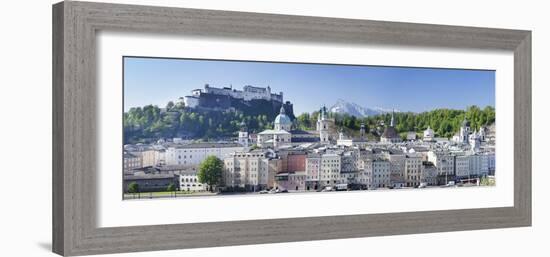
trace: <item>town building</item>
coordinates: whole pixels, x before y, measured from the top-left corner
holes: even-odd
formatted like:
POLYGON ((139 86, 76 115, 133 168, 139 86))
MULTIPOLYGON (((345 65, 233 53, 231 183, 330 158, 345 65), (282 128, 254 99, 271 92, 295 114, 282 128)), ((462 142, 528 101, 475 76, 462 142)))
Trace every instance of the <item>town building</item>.
POLYGON ((392 112, 391 118, 390 125, 385 128, 380 138, 380 142, 385 143, 397 143, 401 142, 401 138, 398 133, 394 126, 395 125, 394 120, 394 113, 392 112))
POLYGON ((294 172, 285 172, 276 174, 275 178, 276 182, 276 189, 279 189, 281 191, 302 191, 306 190, 306 176, 305 171, 298 171, 294 172))
POLYGON ((469 166, 470 174, 473 176, 480 177, 484 177, 488 175, 489 173, 489 155, 485 154, 476 153, 469 156, 469 166))
POLYGON ((306 143, 316 143, 329 144, 331 139, 330 130, 334 122, 334 121, 327 118, 326 107, 321 108, 319 114, 315 132, 297 129, 292 129, 292 122, 290 118, 286 113, 285 106, 281 107, 279 115, 274 119, 274 128, 271 130, 265 130, 257 134, 257 140, 256 142, 257 146, 265 148, 287 148, 293 145, 298 145, 306 143))
POLYGON ((423 161, 422 163, 421 178, 421 183, 425 183, 429 186, 436 186, 437 184, 437 177, 438 173, 437 169, 433 164, 433 163, 427 161, 423 161))
POLYGON ((241 144, 235 143, 191 143, 183 145, 177 145, 171 146, 166 149, 166 165, 180 165, 197 166, 209 156, 214 156, 223 160, 227 156, 235 152, 241 152, 246 149, 241 144))
POLYGON ((123 157, 123 172, 126 173, 131 171, 132 170, 143 167, 141 157, 142 156, 127 152, 124 152, 123 157))
POLYGON ((286 114, 284 107, 281 107, 279 115, 275 118, 273 130, 265 130, 259 133, 257 139, 257 146, 266 148, 268 147, 273 148, 277 148, 285 146, 291 146, 291 141, 292 135, 289 131, 291 130, 292 122, 290 118, 286 114))
POLYGON ((124 175, 123 180, 123 184, 124 192, 128 194, 128 186, 132 183, 136 183, 138 187, 138 192, 147 192, 166 191, 170 185, 174 185, 177 191, 179 183, 176 175, 172 174, 141 174, 139 175, 124 175))
POLYGON ((284 151, 279 151, 278 156, 280 157, 282 164, 282 171, 284 172, 288 172, 305 171, 306 169, 306 162, 307 154, 305 151, 301 150, 294 150, 286 151, 282 150, 284 151))
POLYGON ((368 141, 365 135, 365 124, 361 122, 360 129, 360 137, 358 138, 349 138, 345 136, 342 130, 340 131, 337 143, 338 146, 342 146, 351 147, 356 146, 360 148, 364 148, 368 145, 368 141))
POLYGON ((325 186, 333 186, 337 184, 340 177, 341 165, 341 156, 336 153, 325 153, 321 155, 320 179, 320 185, 324 187, 325 186))
POLYGON ((415 141, 417 139, 417 135, 416 132, 412 131, 408 131, 410 132, 407 132, 406 136, 406 140, 409 141, 415 141))
POLYGON ((198 177, 198 172, 195 170, 188 170, 186 171, 182 171, 178 173, 179 190, 181 191, 196 192, 201 192, 206 191, 209 189, 207 184, 203 183, 200 183, 198 177))
POLYGON ((428 127, 423 133, 423 141, 426 142, 433 142, 435 138, 435 133, 428 125, 428 127))
POLYGON ((305 162, 306 170, 305 168, 306 182, 306 190, 318 190, 320 189, 319 184, 320 177, 321 161, 321 155, 317 153, 308 153, 305 162))
POLYGON ((455 171, 456 179, 460 180, 463 179, 467 179, 471 178, 471 175, 473 175, 470 171, 470 155, 466 155, 465 153, 460 153, 462 154, 457 154, 455 157, 455 171))
POLYGON ((429 151, 428 154, 428 161, 434 164, 438 172, 438 176, 437 180, 439 185, 445 185, 451 181, 455 181, 455 156, 450 153, 446 151, 429 151))
POLYGON ((380 159, 374 159, 367 162, 365 166, 365 171, 364 171, 367 176, 371 176, 370 180, 370 184, 368 184, 368 189, 385 188, 391 186, 390 177, 390 162, 386 160, 380 159))
POLYGON ((405 157, 405 167, 404 171, 405 185, 408 187, 415 187, 419 186, 422 181, 422 167, 423 169, 422 161, 423 163, 422 158, 420 154, 407 154, 405 157))
POLYGON ((267 153, 261 150, 254 150, 249 152, 236 152, 232 154, 224 159, 224 168, 223 183, 226 187, 237 188, 243 188, 247 191, 257 191, 269 188, 268 182, 269 180, 269 158, 267 157, 267 153))
POLYGON ((353 184, 357 182, 358 176, 358 170, 359 172, 358 165, 359 151, 356 149, 347 150, 341 154, 341 164, 339 184, 353 184))
POLYGON ((457 142, 455 143, 465 144, 469 144, 469 137, 471 132, 470 127, 470 122, 465 118, 463 121, 458 133, 458 134, 453 137, 453 141, 457 142))
POLYGON ((481 141, 481 140, 478 133, 475 130, 469 137, 469 141, 468 141, 471 148, 470 147, 470 151, 473 153, 476 153, 480 151, 481 141))
POLYGON ((486 152, 485 155, 487 156, 488 170, 488 175, 490 176, 494 176, 495 174, 495 161, 496 161, 495 157, 495 153, 493 152, 486 152))
POLYGON ((383 151, 380 155, 384 159, 389 161, 390 165, 390 182, 389 186, 397 188, 406 187, 405 174, 405 162, 406 154, 403 152, 396 149, 388 149, 383 151))

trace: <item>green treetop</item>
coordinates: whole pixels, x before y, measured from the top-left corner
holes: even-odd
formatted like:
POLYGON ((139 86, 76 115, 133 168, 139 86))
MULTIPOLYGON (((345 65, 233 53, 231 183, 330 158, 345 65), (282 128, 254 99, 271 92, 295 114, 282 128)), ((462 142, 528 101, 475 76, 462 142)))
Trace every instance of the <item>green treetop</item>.
POLYGON ((220 159, 215 156, 208 156, 204 161, 200 163, 199 167, 198 176, 199 182, 202 183, 208 184, 210 192, 212 192, 214 186, 219 186, 222 180, 223 163, 220 159))

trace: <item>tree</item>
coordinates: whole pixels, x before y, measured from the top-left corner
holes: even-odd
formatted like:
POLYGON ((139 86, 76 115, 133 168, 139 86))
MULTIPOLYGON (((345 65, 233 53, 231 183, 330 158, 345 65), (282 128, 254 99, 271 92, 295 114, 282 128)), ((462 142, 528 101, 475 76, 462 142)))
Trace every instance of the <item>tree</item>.
POLYGON ((493 186, 495 185, 495 181, 494 178, 484 177, 483 176, 480 180, 480 185, 483 186, 493 186))
POLYGON ((221 183, 222 177, 223 163, 220 159, 215 156, 208 156, 204 161, 200 163, 199 167, 198 176, 199 182, 208 185, 211 192, 213 192, 213 186, 217 186, 221 183))
POLYGON ((139 191, 139 186, 136 182, 132 182, 130 183, 129 183, 127 187, 127 191, 130 193, 138 193, 139 191))
POLYGON ((173 109, 175 105, 173 101, 169 101, 166 106, 166 110, 169 111, 173 109))
POLYGON ((169 191, 176 191, 176 187, 175 184, 171 183, 167 186, 166 190, 169 191))

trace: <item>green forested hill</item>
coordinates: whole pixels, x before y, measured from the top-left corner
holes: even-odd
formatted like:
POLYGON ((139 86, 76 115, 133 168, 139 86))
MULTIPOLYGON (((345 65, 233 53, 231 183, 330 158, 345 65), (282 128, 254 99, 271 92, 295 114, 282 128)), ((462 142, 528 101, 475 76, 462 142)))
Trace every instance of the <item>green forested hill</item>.
MULTIPOLYGON (((495 109, 490 106, 485 107, 482 109, 476 106, 470 106, 465 110, 443 109, 437 109, 421 113, 401 112, 394 114, 395 127, 399 133, 410 131, 423 132, 429 126, 435 131, 436 136, 450 138, 458 131, 465 117, 469 121, 472 129, 477 130, 482 126, 495 123, 495 109)), ((384 114, 361 119, 345 115, 335 117, 336 125, 345 128, 353 130, 359 130, 361 122, 365 122, 368 130, 373 131, 377 129, 383 129, 382 124, 390 125, 391 114, 384 114)))
MULTIPOLYGON (((271 113, 262 114, 256 113, 246 113, 240 110, 232 111, 203 111, 175 106, 170 102, 164 112, 159 107, 150 105, 142 107, 132 108, 124 114, 124 143, 131 143, 146 142, 160 138, 178 137, 211 140, 234 137, 240 128, 240 123, 244 120, 250 132, 258 132, 262 130, 272 128, 272 123, 275 114, 271 113)), ((493 107, 486 107, 482 109, 476 106, 472 106, 464 110, 440 109, 420 113, 404 112, 395 113, 396 129, 400 132, 412 131, 421 132, 429 126, 434 130, 439 137, 451 137, 459 128, 465 116, 469 120, 473 129, 477 129, 484 124, 492 124, 495 120, 495 111, 493 107)), ((334 118, 336 126, 344 128, 349 132, 359 131, 361 122, 365 122, 368 131, 372 132, 382 128, 381 124, 389 124, 391 114, 378 115, 362 119, 351 116, 330 114, 330 118, 334 118)), ((295 118, 295 127, 302 129, 315 129, 318 112, 304 113, 295 118)))
POLYGON ((242 120, 247 124, 249 131, 260 131, 271 127, 271 121, 275 118, 269 118, 267 114, 258 115, 246 114, 242 111, 210 111, 176 107, 166 108, 166 111, 162 111, 158 106, 148 105, 143 107, 131 108, 128 112, 124 113, 124 144, 131 143, 146 142, 160 138, 169 138, 176 137, 191 138, 209 140, 232 137, 239 131, 242 120))

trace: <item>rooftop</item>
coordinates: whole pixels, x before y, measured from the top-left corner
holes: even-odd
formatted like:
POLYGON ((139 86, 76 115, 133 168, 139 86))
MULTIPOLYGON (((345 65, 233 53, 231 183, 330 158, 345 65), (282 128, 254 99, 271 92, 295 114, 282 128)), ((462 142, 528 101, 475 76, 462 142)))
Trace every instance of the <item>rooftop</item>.
POLYGON ((284 130, 265 130, 263 131, 257 134, 260 134, 258 135, 274 134, 280 134, 278 135, 289 134, 290 136, 290 133, 284 130))
POLYGON ((199 143, 191 143, 183 145, 178 145, 173 147, 175 148, 182 149, 204 148, 222 148, 237 147, 241 147, 243 146, 237 143, 215 143, 205 142, 201 142, 199 143))
POLYGON ((142 174, 140 175, 124 175, 124 180, 140 180, 159 179, 172 179, 176 176, 172 175, 166 174, 142 174))
POLYGON ((390 126, 389 126, 387 127, 386 127, 381 137, 384 138, 399 138, 399 135, 397 131, 394 127, 390 126))

